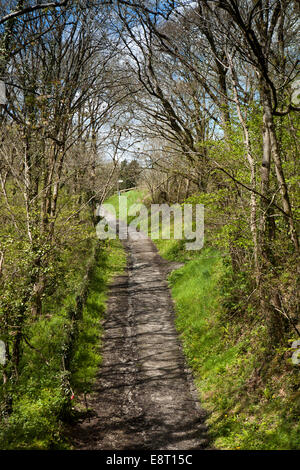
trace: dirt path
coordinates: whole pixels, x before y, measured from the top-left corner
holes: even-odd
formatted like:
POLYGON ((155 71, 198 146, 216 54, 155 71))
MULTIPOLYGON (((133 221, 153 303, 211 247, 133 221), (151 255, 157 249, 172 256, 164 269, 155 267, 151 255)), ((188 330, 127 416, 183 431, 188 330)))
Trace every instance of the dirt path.
POLYGON ((205 413, 198 405, 191 377, 186 368, 181 348, 175 328, 173 307, 166 279, 167 272, 173 268, 158 255, 156 248, 150 239, 144 239, 130 235, 124 244, 128 255, 128 265, 126 274, 117 278, 111 287, 103 341, 103 363, 98 375, 93 394, 88 398, 88 405, 94 409, 94 416, 76 425, 72 432, 73 445, 77 449, 119 450, 130 449, 167 450, 202 449, 208 446, 204 421, 205 413))

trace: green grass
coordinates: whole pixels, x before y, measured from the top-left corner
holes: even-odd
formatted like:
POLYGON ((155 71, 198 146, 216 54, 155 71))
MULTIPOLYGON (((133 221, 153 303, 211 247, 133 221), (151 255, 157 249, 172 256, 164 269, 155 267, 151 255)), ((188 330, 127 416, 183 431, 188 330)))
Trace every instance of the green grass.
MULTIPOLYGON (((122 193, 121 192, 121 196, 126 197, 127 201, 127 204, 128 208, 129 208, 142 202, 145 195, 145 192, 138 190, 134 190, 122 193)), ((105 201, 105 204, 111 204, 115 209, 117 218, 121 218, 122 220, 122 213, 120 216, 119 209, 119 198, 118 194, 115 194, 105 201)))
MULTIPOLYGON (((104 317, 109 282, 114 276, 122 271, 126 263, 126 257, 120 242, 116 239, 101 243, 89 280, 87 300, 83 309, 82 318, 78 323, 76 339, 72 349, 73 353, 69 371, 64 370, 62 362, 62 354, 68 341, 71 325, 68 310, 74 307, 76 298, 84 272, 83 266, 78 266, 73 275, 71 270, 67 286, 77 284, 77 289, 73 290, 65 286, 65 298, 61 304, 62 292, 57 293, 53 298, 58 304, 45 303, 44 317, 28 326, 27 335, 31 348, 25 343, 18 385, 13 390, 13 413, 0 423, 0 448, 8 450, 29 449, 68 449, 69 445, 64 436, 64 413, 66 408, 70 409, 70 391, 76 396, 71 405, 77 406, 77 397, 90 392, 97 371, 101 362, 101 339, 102 329, 101 322, 104 317)), ((86 267, 89 261, 80 258, 84 262, 86 267)))
MULTIPOLYGON (((194 259, 187 261, 184 266, 170 275, 169 279, 176 310, 176 326, 181 338, 187 361, 194 373, 195 381, 203 407, 208 411, 208 422, 211 438, 214 446, 221 449, 256 449, 260 450, 291 449, 300 449, 300 426, 297 418, 300 408, 300 395, 297 391, 297 370, 288 364, 288 359, 284 358, 285 364, 280 363, 283 357, 282 353, 271 357, 269 367, 264 367, 260 377, 256 373, 266 359, 264 340, 267 336, 264 326, 259 321, 248 327, 242 322, 223 322, 221 282, 228 273, 220 252, 206 247, 201 252, 195 252, 194 259)), ((170 241, 160 240, 158 244, 161 254, 167 255, 170 260, 170 241)), ((182 249, 179 244, 177 252, 173 245, 172 250, 175 254, 174 259, 183 258, 182 249)))
MULTIPOLYGON (((228 317, 229 303, 235 286, 231 280, 232 273, 231 263, 220 251, 207 246, 199 251, 185 251, 185 240, 173 240, 171 227, 171 240, 163 240, 161 234, 154 241, 160 253, 165 259, 185 262, 184 266, 170 275, 169 280, 176 311, 176 325, 188 363, 194 374, 196 385, 202 405, 208 412, 208 422, 212 444, 217 448, 224 449, 259 450, 300 449, 300 426, 298 418, 300 413, 299 368, 291 365, 291 351, 285 348, 268 352, 268 333, 259 312, 250 311, 242 313, 248 317, 245 321, 240 317, 228 317)), ((143 201, 145 194, 135 191, 126 193, 129 207, 143 201)), ((233 282, 239 282, 239 289, 245 284, 242 275, 233 282)), ((117 205, 117 195, 110 200, 117 205)))
MULTIPOLYGON (((169 280, 176 311, 176 327, 181 339, 186 358, 195 378, 195 382, 202 405, 208 412, 208 422, 212 444, 221 449, 254 449, 258 450, 293 449, 300 449, 300 426, 298 418, 300 410, 299 375, 299 369, 290 363, 291 352, 285 349, 268 352, 266 348, 268 336, 265 326, 258 312, 252 312, 245 322, 240 318, 229 319, 224 307, 231 294, 232 285, 230 285, 231 265, 219 250, 206 247, 199 251, 185 251, 185 240, 173 240, 171 228, 171 240, 162 239, 161 234, 154 241, 160 253, 167 260, 185 262, 184 266, 170 275, 169 280)), ((137 202, 137 194, 126 193, 130 201, 137 202)))
MULTIPOLYGON (((193 372, 201 403, 208 412, 208 423, 213 446, 222 449, 300 449, 300 427, 298 418, 300 412, 299 369, 290 363, 291 351, 283 350, 267 351, 267 331, 258 312, 252 312, 252 321, 227 317, 224 308, 230 289, 230 265, 220 251, 205 246, 201 251, 186 252, 183 240, 165 240, 159 238, 154 240, 162 256, 168 260, 185 262, 184 266, 170 275, 169 280, 176 311, 176 325, 188 363, 193 372)), ((45 317, 30 327, 29 338, 34 350, 25 345, 24 363, 17 395, 14 400, 14 411, 4 429, 0 427, 0 447, 8 449, 58 449, 68 448, 68 443, 64 439, 61 412, 65 397, 62 385, 64 381, 59 352, 66 341, 66 334, 70 326, 67 314, 68 307, 74 304, 76 295, 74 289, 84 271, 79 262, 82 255, 78 255, 78 269, 71 270, 65 297, 64 306, 60 306, 62 296, 61 287, 56 297, 57 304, 46 305, 45 317)), ((90 278, 88 296, 79 327, 72 360, 70 381, 75 397, 73 404, 76 409, 82 402, 82 396, 90 392, 102 359, 101 352, 102 319, 105 315, 107 289, 110 279, 124 268, 126 261, 123 249, 118 240, 110 240, 103 243, 90 278)), ((141 190, 125 193, 129 207, 144 201, 146 196, 141 190)), ((118 196, 114 195, 107 201, 118 208, 118 196)))

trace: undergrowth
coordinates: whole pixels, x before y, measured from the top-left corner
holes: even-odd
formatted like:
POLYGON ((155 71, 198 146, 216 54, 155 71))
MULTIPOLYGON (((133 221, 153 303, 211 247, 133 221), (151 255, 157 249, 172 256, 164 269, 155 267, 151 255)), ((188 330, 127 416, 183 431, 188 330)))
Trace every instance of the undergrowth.
MULTIPOLYGON (((109 282, 114 275, 122 271, 125 264, 125 255, 119 240, 102 241, 89 276, 87 298, 82 313, 82 317, 78 322, 70 367, 66 369, 63 359, 66 346, 69 340, 70 330, 72 326, 68 313, 69 309, 74 307, 84 272, 91 258, 97 240, 91 239, 87 247, 89 251, 84 250, 85 258, 78 254, 78 261, 73 256, 73 264, 70 268, 65 283, 58 285, 54 295, 45 302, 43 316, 27 327, 26 339, 18 381, 18 387, 12 387, 11 398, 11 410, 1 410, 2 416, 0 427, 0 448, 8 450, 29 449, 68 449, 69 445, 64 434, 64 424, 66 419, 70 419, 79 395, 89 393, 101 360, 101 322, 105 313, 106 294, 109 282)), ((71 259, 67 256, 67 262, 71 264, 71 259)))
MULTIPOLYGON (((251 322, 246 325, 242 318, 228 319, 224 310, 225 280, 229 278, 231 269, 219 252, 210 248, 206 248, 199 252, 181 268, 171 274, 169 280, 176 307, 176 324, 189 365, 193 371, 201 403, 208 412, 208 423, 211 437, 214 446, 221 449, 249 449, 254 450, 298 449, 300 445, 300 425, 298 420, 300 409, 300 395, 298 387, 298 367, 291 363, 292 352, 289 347, 272 350, 267 349, 267 331, 259 314, 253 314, 251 322)), ((160 241, 159 245, 161 253, 168 253, 168 259, 183 259, 182 247, 173 245, 171 251, 165 248, 170 244, 160 241)))

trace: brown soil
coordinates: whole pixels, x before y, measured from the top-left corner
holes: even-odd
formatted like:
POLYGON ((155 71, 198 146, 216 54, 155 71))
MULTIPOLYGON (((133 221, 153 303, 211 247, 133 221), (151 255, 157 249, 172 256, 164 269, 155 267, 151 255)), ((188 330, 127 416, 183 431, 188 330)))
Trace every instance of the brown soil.
POLYGON ((174 324, 174 310, 166 278, 167 273, 179 265, 167 262, 160 257, 155 246, 150 239, 144 239, 129 233, 129 237, 124 243, 128 256, 128 266, 125 274, 117 278, 111 285, 102 346, 103 362, 98 374, 93 393, 88 398, 88 405, 93 411, 92 416, 85 418, 71 428, 71 441, 75 449, 110 450, 140 449, 149 450, 187 450, 208 448, 208 442, 205 423, 205 412, 200 408, 191 375, 186 366, 179 339, 174 324))

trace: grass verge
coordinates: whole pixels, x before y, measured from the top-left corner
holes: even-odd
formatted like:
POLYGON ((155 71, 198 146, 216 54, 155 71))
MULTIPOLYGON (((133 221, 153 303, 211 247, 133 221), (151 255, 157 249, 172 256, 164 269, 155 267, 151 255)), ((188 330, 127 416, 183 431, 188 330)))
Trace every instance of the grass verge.
MULTIPOLYGON (((269 356, 266 350, 267 330, 259 319, 254 317, 252 323, 247 327, 243 321, 224 321, 223 302, 225 293, 223 283, 230 275, 230 269, 219 252, 210 248, 206 248, 199 252, 195 252, 192 259, 187 261, 184 266, 170 275, 169 281, 176 310, 176 326, 181 338, 187 361, 193 372, 202 405, 209 413, 208 423, 211 438, 215 447, 222 449, 261 450, 300 449, 300 425, 298 419, 300 408, 300 396, 297 384, 299 371, 290 361, 291 352, 286 350, 273 351, 269 356)), ((178 242, 160 240, 157 244, 161 254, 172 260, 184 259, 184 251, 178 242)))
POLYGON ((77 321, 75 340, 72 346, 72 355, 69 367, 66 368, 63 358, 74 326, 68 313, 76 304, 78 289, 84 277, 84 272, 93 252, 93 248, 98 241, 90 238, 89 247, 80 255, 75 249, 78 259, 73 256, 73 265, 70 269, 67 284, 59 286, 54 296, 45 303, 42 317, 28 325, 18 383, 11 388, 12 408, 8 414, 3 409, 0 425, 0 448, 4 450, 41 450, 66 449, 71 448, 65 437, 64 430, 65 410, 70 408, 70 395, 72 399, 73 411, 76 407, 77 398, 90 392, 98 368, 101 362, 101 336, 102 330, 101 321, 104 317, 108 286, 111 279, 123 270, 126 263, 126 257, 120 242, 116 240, 101 242, 89 276, 87 298, 82 310, 82 317, 77 321))
MULTIPOLYGON (((72 377, 71 382, 77 393, 85 396, 90 392, 95 379, 95 375, 102 361, 101 350, 102 322, 105 315, 108 287, 111 280, 117 275, 122 273, 126 265, 126 256, 119 239, 105 241, 104 249, 99 252, 96 264, 92 272, 89 283, 89 288, 86 303, 83 309, 83 316, 80 323, 75 348, 75 352, 72 359, 71 366, 72 377)), ((74 403, 76 405, 76 398, 74 403)))

